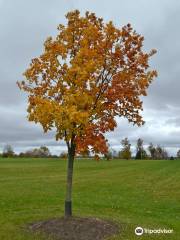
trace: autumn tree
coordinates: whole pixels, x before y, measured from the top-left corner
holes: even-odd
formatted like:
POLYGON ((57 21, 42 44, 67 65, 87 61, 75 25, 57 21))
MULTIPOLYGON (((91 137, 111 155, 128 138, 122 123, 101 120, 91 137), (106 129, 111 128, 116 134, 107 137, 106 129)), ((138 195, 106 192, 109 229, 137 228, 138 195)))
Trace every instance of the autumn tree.
POLYGON ((131 157, 131 144, 129 142, 128 138, 125 138, 121 141, 122 149, 119 153, 119 157, 122 159, 130 159, 131 157))
POLYGON ((66 14, 67 24, 58 26, 58 35, 54 38, 50 37, 45 41, 43 54, 39 57, 33 59, 29 67, 24 74, 25 80, 18 83, 20 89, 28 93, 28 120, 41 124, 45 132, 56 129, 56 140, 62 139, 66 142, 68 151, 67 174, 67 183, 65 205, 65 216, 72 216, 71 207, 72 182, 74 157, 76 153, 80 153, 88 149, 95 153, 107 153, 107 141, 104 136, 107 131, 113 131, 117 124, 115 117, 122 116, 128 119, 128 121, 140 126, 144 123, 140 113, 142 109, 142 99, 139 98, 146 95, 146 90, 156 75, 156 71, 149 70, 148 59, 155 53, 155 49, 147 53, 142 50, 143 42, 144 38, 132 29, 130 24, 118 29, 112 22, 104 23, 103 19, 98 17, 93 13, 86 12, 84 16, 80 16, 80 11, 76 10, 66 14))

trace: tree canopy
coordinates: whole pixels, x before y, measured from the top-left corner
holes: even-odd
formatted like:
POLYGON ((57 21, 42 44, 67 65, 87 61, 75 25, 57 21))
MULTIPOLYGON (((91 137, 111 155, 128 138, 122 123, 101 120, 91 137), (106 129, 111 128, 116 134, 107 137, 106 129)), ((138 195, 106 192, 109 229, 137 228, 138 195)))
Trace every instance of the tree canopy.
POLYGON ((28 93, 28 120, 41 124, 45 132, 56 128, 56 140, 64 139, 67 144, 75 143, 76 147, 76 152, 83 152, 89 149, 95 152, 107 153, 107 142, 104 136, 105 132, 114 130, 117 124, 115 116, 125 117, 131 122, 140 126, 144 122, 140 113, 142 109, 142 101, 140 97, 146 95, 146 90, 153 79, 158 74, 153 70, 148 70, 149 66, 148 59, 157 51, 153 50, 146 54, 142 49, 144 37, 133 30, 130 24, 118 29, 112 22, 104 23, 103 19, 98 17, 93 13, 86 12, 85 16, 80 16, 80 11, 76 10, 66 14, 67 25, 58 25, 58 33, 55 38, 49 37, 44 44, 44 53, 39 57, 33 59, 29 67, 24 74, 25 80, 17 83, 20 88, 28 93))

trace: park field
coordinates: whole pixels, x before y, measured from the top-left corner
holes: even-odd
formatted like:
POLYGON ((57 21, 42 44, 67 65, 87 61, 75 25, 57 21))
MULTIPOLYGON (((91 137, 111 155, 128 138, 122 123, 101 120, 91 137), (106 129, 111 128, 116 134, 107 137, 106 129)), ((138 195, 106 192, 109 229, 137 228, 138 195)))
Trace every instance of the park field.
MULTIPOLYGON (((77 216, 90 216, 112 220, 118 223, 120 228, 120 234, 111 239, 115 240, 148 239, 180 239, 180 160, 158 160, 154 161, 146 160, 142 161, 138 160, 125 160, 101 161, 97 162, 93 160, 75 160, 73 191, 73 213, 77 216), (165 228, 174 230, 172 234, 145 234, 141 236, 135 236, 134 229, 138 226, 151 229, 165 228)), ((63 216, 66 175, 66 161, 58 159, 17 159, 0 159, 0 240, 27 240, 46 239, 46 237, 31 234, 23 229, 26 224, 42 220, 63 216)))

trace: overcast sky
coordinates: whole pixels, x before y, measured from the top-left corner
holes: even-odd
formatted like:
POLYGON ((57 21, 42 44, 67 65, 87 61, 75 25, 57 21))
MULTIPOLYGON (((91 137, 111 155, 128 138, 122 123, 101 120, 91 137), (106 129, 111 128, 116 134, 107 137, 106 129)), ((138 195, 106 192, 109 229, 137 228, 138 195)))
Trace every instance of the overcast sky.
POLYGON ((28 149, 35 146, 48 145, 52 152, 59 154, 65 147, 63 142, 56 142, 53 137, 53 133, 48 134, 44 134, 41 128, 33 123, 29 123, 26 118, 26 98, 24 94, 20 92, 16 85, 16 80, 22 80, 22 74, 28 66, 31 59, 41 54, 43 49, 43 43, 48 36, 55 36, 57 33, 57 25, 60 23, 65 23, 65 15, 69 10, 78 9, 83 13, 88 10, 96 13, 96 15, 105 19, 105 21, 112 20, 116 25, 120 27, 130 22, 134 29, 141 34, 145 36, 144 49, 149 50, 153 48, 157 49, 158 53, 152 57, 151 66, 158 71, 158 77, 149 88, 147 97, 143 98, 144 104, 144 110, 143 114, 146 124, 140 128, 129 125, 125 119, 118 119, 118 126, 113 133, 107 135, 109 142, 114 149, 119 150, 121 138, 128 137, 133 145, 139 137, 143 138, 146 145, 151 142, 166 147, 171 154, 175 154, 180 145, 180 55, 180 0, 153 0, 149 1, 139 0, 128 0, 124 1, 120 0, 55 0, 51 1, 47 0, 33 0, 29 1, 21 0, 0 0, 0 109, 0 151, 2 151, 5 144, 11 144, 17 152, 28 149))

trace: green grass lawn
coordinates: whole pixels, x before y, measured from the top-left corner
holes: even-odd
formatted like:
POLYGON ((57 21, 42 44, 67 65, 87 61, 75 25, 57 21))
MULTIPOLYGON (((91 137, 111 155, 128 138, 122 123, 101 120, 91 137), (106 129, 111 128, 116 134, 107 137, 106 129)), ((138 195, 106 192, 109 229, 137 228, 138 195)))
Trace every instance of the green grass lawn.
MULTIPOLYGON (((116 221, 119 225, 121 229, 121 233, 112 240, 124 239, 180 239, 180 161, 161 161, 139 161, 135 160, 127 161, 118 160, 97 162, 93 160, 75 160, 73 192, 73 213, 77 216, 93 216, 116 221), (136 236, 133 229, 138 226, 149 228, 165 228, 174 230, 174 234, 163 234, 136 236)), ((23 230, 24 225, 32 222, 62 216, 63 216, 66 175, 66 161, 55 159, 0 159, 0 240, 26 240, 43 239, 43 237, 33 235, 23 230)))

